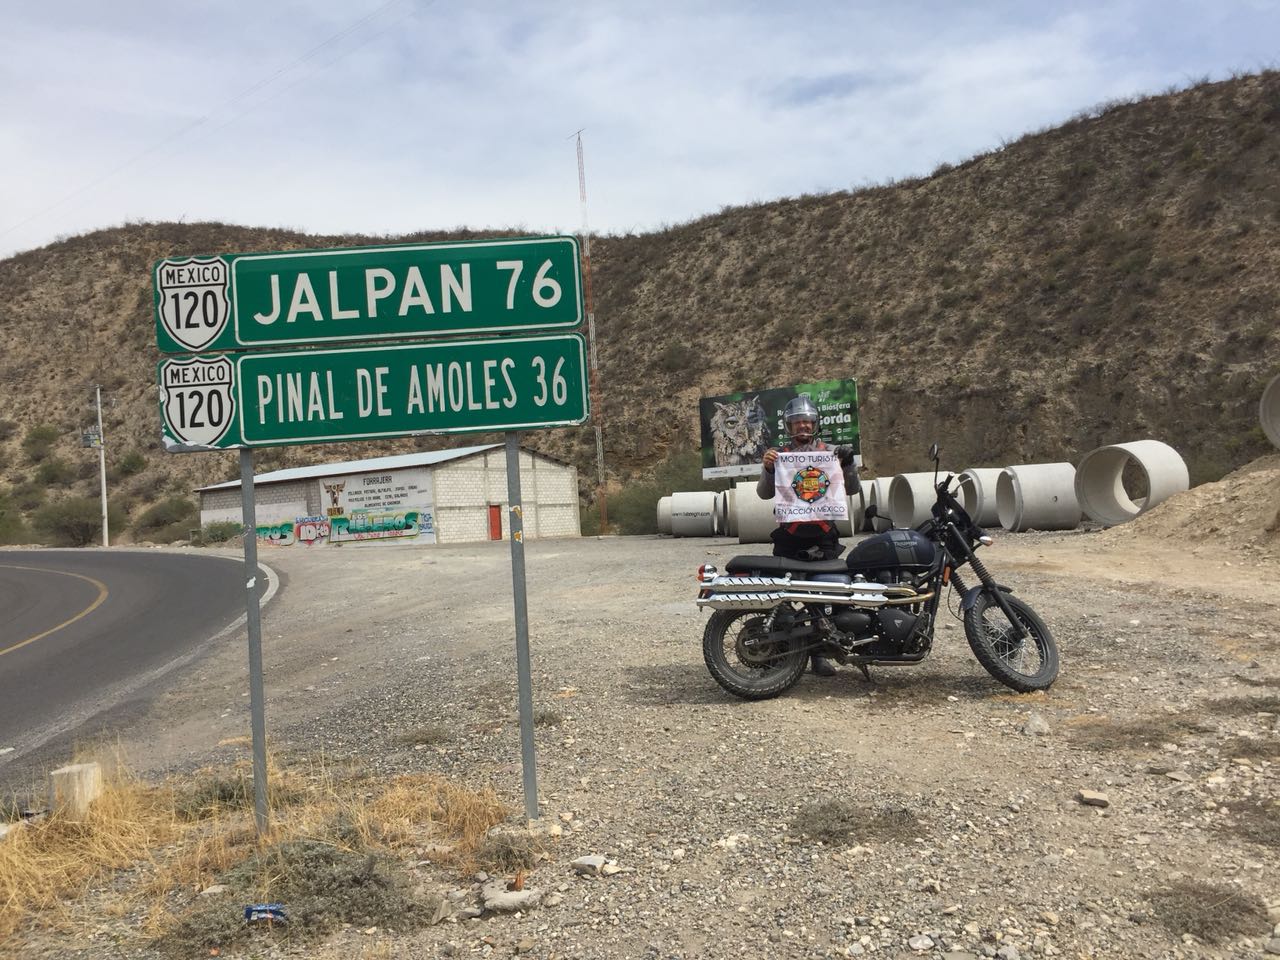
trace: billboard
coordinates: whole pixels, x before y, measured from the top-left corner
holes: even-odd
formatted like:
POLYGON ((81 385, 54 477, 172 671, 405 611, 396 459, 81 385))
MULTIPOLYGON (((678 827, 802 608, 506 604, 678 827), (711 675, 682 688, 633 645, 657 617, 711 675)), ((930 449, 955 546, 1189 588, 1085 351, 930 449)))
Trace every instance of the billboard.
POLYGON ((857 463, 861 464, 861 454, 856 379, 817 381, 702 398, 700 402, 702 476, 706 478, 758 476, 765 449, 783 446, 787 437, 782 417, 787 402, 800 394, 807 394, 819 412, 819 435, 829 445, 849 444, 853 446, 857 463))

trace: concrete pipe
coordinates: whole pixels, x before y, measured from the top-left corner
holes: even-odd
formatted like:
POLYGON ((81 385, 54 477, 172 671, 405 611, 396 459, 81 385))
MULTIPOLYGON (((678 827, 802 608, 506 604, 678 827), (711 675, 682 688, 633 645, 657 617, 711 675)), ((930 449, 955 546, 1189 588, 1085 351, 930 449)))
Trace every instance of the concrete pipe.
MULTIPOLYGON (((869 482, 871 486, 868 505, 876 505, 878 510, 883 508, 885 513, 889 513, 888 507, 889 493, 889 478, 877 478, 869 482)), ((876 516, 872 522, 872 530, 876 532, 882 532, 890 529, 890 521, 883 516, 876 516)))
POLYGON ((1002 470, 998 468, 971 468, 959 474, 958 481, 957 499, 978 526, 993 526, 999 522, 998 518, 996 489, 1002 470))
POLYGON ((888 512, 895 526, 899 528, 915 528, 931 515, 931 509, 936 499, 936 494, 933 487, 934 471, 900 474, 893 477, 888 487, 888 512))
POLYGON ((722 535, 730 537, 736 537, 737 533, 736 518, 736 499, 738 495, 737 485, 733 485, 726 492, 725 525, 721 531, 722 535))
POLYGON ((727 514, 728 502, 727 493, 720 491, 714 493, 714 530, 716 536, 724 536, 728 526, 727 514))
POLYGON ((866 507, 871 503, 872 481, 859 480, 858 509, 854 527, 856 532, 868 532, 872 530, 872 525, 866 522, 864 515, 866 507))
POLYGON ((756 493, 755 482, 749 481, 739 485, 738 494, 735 499, 736 530, 739 543, 770 543, 770 536, 777 525, 774 517, 772 500, 761 500, 756 493))
POLYGON ((708 491, 678 492, 672 495, 671 515, 673 535, 679 537, 700 537, 713 536, 715 532, 715 493, 708 491))
POLYGON ((1087 454, 1080 462, 1074 481, 1075 494, 1083 511, 1093 519, 1107 525, 1116 525, 1130 520, 1176 494, 1189 489, 1189 476, 1187 466, 1178 452, 1168 445, 1156 440, 1143 440, 1100 447, 1087 454), (1145 495, 1133 496, 1126 490, 1123 480, 1126 468, 1131 462, 1144 479, 1145 495))
POLYGON ((1274 446, 1280 448, 1280 375, 1276 375, 1264 390, 1260 403, 1259 413, 1261 425, 1265 434, 1274 446))
POLYGON ((1012 532, 1020 532, 1028 530, 1073 530, 1081 521, 1081 510, 1075 492, 1075 468, 1069 463, 1013 465, 1001 471, 995 487, 997 516, 1002 528, 1012 532))
POLYGON ((658 502, 657 507, 657 522, 658 534, 663 535, 670 536, 672 533, 671 496, 661 497, 658 502))
POLYGON ((842 538, 853 536, 854 511, 854 506, 857 499, 846 496, 846 506, 847 516, 845 520, 836 521, 837 535, 842 538))

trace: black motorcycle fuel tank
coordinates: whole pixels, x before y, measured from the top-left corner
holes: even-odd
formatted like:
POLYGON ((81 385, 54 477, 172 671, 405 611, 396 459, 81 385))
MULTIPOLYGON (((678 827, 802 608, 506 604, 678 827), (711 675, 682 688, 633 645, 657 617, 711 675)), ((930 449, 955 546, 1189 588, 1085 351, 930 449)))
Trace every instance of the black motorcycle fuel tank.
POLYGON ((927 570, 934 563, 936 552, 935 544, 921 533, 910 529, 893 529, 870 537, 856 544, 847 557, 847 569, 852 572, 898 568, 920 571, 927 570))

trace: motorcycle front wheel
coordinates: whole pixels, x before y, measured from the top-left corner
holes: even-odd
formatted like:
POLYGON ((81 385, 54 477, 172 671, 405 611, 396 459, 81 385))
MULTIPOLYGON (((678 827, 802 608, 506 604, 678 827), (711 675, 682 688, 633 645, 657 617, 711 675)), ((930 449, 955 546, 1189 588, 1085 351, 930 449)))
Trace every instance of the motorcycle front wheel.
POLYGON ((990 674, 1002 683, 1018 692, 1030 692, 1049 688, 1058 676, 1059 660, 1056 644, 1048 628, 1037 614, 1022 601, 1007 594, 1004 599, 1028 634, 1020 641, 1016 639, 1013 627, 994 595, 984 590, 965 614, 964 623, 968 641, 977 659, 990 674))
POLYGON ((760 700, 777 696, 796 684, 803 674, 809 655, 796 640, 770 641, 765 630, 766 615, 756 610, 719 610, 712 613, 704 630, 703 649, 705 662, 713 678, 728 692, 747 700, 760 700))

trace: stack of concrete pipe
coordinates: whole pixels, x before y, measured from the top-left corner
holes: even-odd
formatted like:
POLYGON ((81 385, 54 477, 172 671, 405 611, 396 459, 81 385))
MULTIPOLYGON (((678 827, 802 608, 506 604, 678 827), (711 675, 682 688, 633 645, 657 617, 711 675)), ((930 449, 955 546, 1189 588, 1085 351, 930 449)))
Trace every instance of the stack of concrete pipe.
POLYGON ((659 498, 657 506, 657 526, 659 534, 668 536, 672 535, 671 496, 659 498))
POLYGON ((1070 463, 1044 463, 1012 466, 1000 471, 995 486, 996 514, 1002 527, 1011 532, 1022 532, 1028 530, 1070 530, 1079 525, 1082 514, 1075 492, 1076 470, 1070 463))
POLYGON ((1159 441, 1144 440, 1104 446, 1093 450, 1081 460, 1074 480, 1075 494, 1083 511, 1096 521, 1109 525, 1124 523, 1147 511, 1175 494, 1189 489, 1189 475, 1185 462, 1175 449, 1159 441), (1126 491, 1123 482, 1124 469, 1131 463, 1144 474, 1148 495, 1135 501, 1126 491))
POLYGON ((1280 449, 1280 374, 1273 378, 1265 389, 1260 402, 1259 413, 1260 422, 1264 433, 1274 446, 1280 449))

